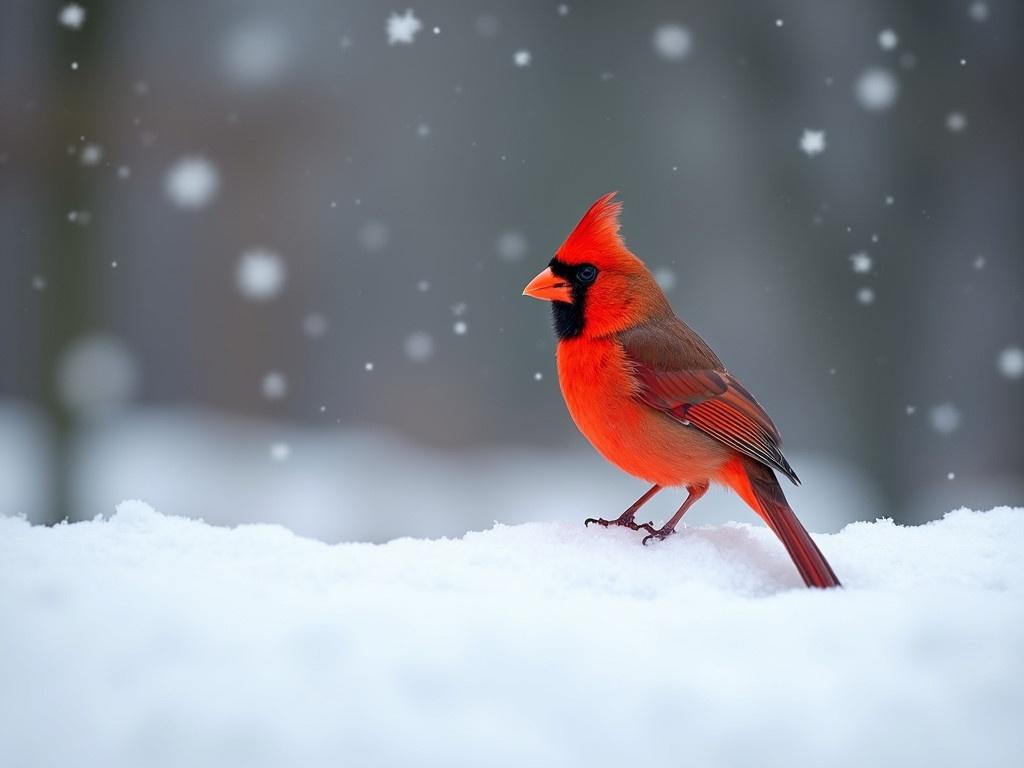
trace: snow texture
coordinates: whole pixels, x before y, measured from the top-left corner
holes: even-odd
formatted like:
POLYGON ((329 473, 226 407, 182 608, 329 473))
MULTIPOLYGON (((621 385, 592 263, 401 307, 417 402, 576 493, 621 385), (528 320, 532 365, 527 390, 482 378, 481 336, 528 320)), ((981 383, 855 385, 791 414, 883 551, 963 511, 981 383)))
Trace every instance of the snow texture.
POLYGON ((402 14, 393 13, 387 18, 386 29, 389 45, 402 44, 413 44, 416 35, 422 27, 422 22, 417 18, 412 10, 408 9, 402 14))
POLYGON ((847 587, 827 592, 804 589, 778 542, 766 529, 737 524, 688 530, 654 547, 640 547, 635 533, 554 523, 501 526, 455 540, 396 540, 386 544, 322 544, 264 524, 221 529, 198 521, 160 515, 142 502, 122 502, 113 518, 46 528, 12 517, 0 522, 0 765, 420 766, 639 765, 1016 766, 1024 746, 1024 559, 1024 509, 960 510, 924 527, 899 527, 888 521, 852 524, 837 534, 816 537, 847 587))

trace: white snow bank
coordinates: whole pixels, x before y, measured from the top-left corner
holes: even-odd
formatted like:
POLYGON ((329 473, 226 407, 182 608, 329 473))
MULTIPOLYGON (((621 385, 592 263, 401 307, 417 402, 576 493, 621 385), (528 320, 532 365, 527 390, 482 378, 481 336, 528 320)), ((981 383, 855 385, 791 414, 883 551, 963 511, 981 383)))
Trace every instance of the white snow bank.
POLYGON ((852 524, 838 534, 816 537, 848 588, 828 592, 804 590, 780 546, 764 528, 741 525, 696 529, 644 549, 635 534, 557 523, 500 526, 456 540, 398 540, 385 544, 322 544, 269 525, 228 529, 159 514, 140 502, 124 502, 112 518, 42 529, 19 519, 0 519, 0 765, 72 765, 421 766, 1018 765, 1024 745, 1024 509, 959 510, 932 524, 909 529, 886 522, 852 524))

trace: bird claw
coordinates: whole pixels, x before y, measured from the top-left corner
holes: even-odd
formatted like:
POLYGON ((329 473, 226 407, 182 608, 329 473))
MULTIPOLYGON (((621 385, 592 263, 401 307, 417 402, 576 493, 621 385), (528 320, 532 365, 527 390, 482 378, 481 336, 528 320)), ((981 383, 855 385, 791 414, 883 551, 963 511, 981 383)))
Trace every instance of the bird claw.
POLYGON ((653 526, 653 520, 646 523, 637 523, 630 517, 622 516, 614 520, 609 520, 601 518, 587 518, 584 522, 586 528, 592 523, 598 524, 603 527, 616 526, 620 526, 629 528, 634 531, 643 530, 652 535, 656 534, 657 530, 653 526))
POLYGON ((677 532, 673 529, 664 528, 657 530, 652 530, 649 535, 645 536, 642 541, 642 545, 646 546, 649 540, 654 539, 661 541, 677 532))

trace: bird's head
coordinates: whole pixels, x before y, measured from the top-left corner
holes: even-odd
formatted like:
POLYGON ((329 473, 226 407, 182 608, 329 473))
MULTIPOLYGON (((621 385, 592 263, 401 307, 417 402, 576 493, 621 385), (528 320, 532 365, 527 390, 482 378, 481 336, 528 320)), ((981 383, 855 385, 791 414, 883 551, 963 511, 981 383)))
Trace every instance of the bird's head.
POLYGON ((543 271, 525 287, 524 295, 552 302, 554 327, 560 341, 583 336, 601 337, 635 326, 671 311, 667 299, 642 261, 629 251, 619 234, 621 203, 614 199, 615 192, 603 196, 592 205, 543 271))

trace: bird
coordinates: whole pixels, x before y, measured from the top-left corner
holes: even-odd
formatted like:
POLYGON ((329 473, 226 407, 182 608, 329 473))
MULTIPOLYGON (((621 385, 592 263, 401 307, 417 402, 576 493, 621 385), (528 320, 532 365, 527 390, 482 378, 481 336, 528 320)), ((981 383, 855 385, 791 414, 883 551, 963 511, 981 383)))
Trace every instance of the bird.
POLYGON ((646 265, 628 249, 620 233, 621 204, 613 191, 599 198, 587 211, 542 272, 526 285, 523 295, 551 302, 559 385, 572 420, 600 455, 622 470, 653 485, 616 519, 587 518, 585 525, 620 526, 645 533, 642 544, 670 537, 686 512, 715 484, 734 490, 782 542, 807 587, 825 588, 842 586, 829 563, 789 505, 775 472, 800 485, 799 478, 781 451, 781 435, 769 416, 700 336, 676 316, 667 298, 646 265), (634 519, 641 507, 664 488, 685 488, 688 495, 678 510, 661 528, 634 519))

